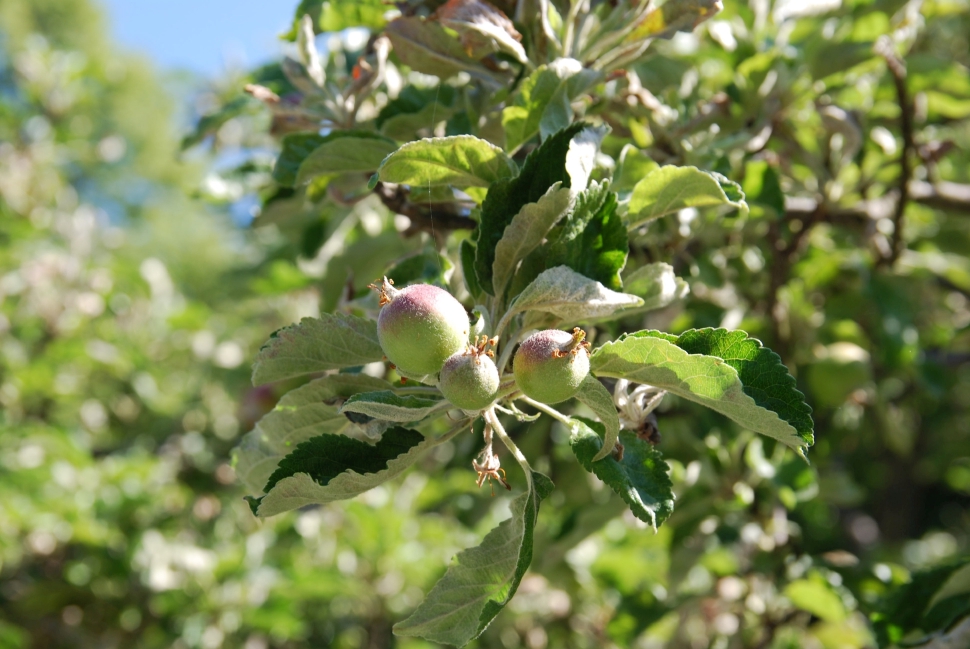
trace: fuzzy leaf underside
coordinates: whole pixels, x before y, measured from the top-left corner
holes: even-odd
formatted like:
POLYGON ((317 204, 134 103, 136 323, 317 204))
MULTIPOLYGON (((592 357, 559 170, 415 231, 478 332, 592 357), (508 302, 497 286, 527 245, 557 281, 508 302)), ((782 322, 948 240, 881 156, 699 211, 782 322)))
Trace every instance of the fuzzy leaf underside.
POLYGON ((640 298, 608 289, 601 284, 564 266, 558 266, 543 272, 512 301, 510 311, 514 314, 529 310, 541 311, 553 314, 563 320, 576 321, 609 316, 620 310, 639 306, 643 303, 640 298))
POLYGON ((320 318, 303 318, 300 323, 283 328, 274 333, 259 351, 253 366, 253 385, 260 385, 320 371, 353 367, 382 360, 383 352, 378 342, 376 325, 374 321, 350 315, 323 313, 320 318))
POLYGON ((669 469, 657 448, 628 431, 621 431, 618 441, 624 446, 623 459, 618 461, 612 454, 599 461, 595 459, 604 447, 605 430, 602 424, 576 417, 572 417, 570 446, 584 468, 595 475, 624 499, 635 516, 650 525, 656 530, 672 513, 675 499, 669 474, 669 469))
POLYGON ((673 339, 668 333, 662 336, 690 354, 701 354, 720 358, 736 370, 746 393, 760 406, 774 412, 796 429, 807 445, 814 443, 812 409, 805 401, 805 395, 796 388, 796 383, 779 356, 756 339, 750 338, 744 331, 731 331, 723 329, 705 328, 696 330, 688 330, 673 339))
POLYGON ((408 143, 391 153, 381 164, 378 173, 381 181, 421 187, 449 185, 462 189, 470 187, 488 187, 500 180, 514 176, 518 171, 515 164, 502 149, 486 141, 470 135, 461 135, 452 137, 428 138, 408 143))
MULTIPOLYGON (((591 370, 595 375, 626 379, 632 382, 652 385, 715 410, 743 426, 783 442, 804 457, 804 448, 813 442, 811 433, 798 430, 776 412, 760 405, 746 393, 738 371, 723 359, 714 356, 692 355, 669 340, 661 332, 639 332, 607 343, 595 350, 591 356, 591 370)), ((761 368, 776 376, 771 368, 761 368)))
POLYGON ((479 546, 462 551, 412 615, 394 626, 394 633, 401 636, 416 636, 435 642, 461 647, 480 635, 488 625, 512 598, 532 560, 534 531, 540 502, 553 490, 552 482, 543 474, 532 472, 534 488, 514 498, 510 505, 511 517, 489 532, 479 546))
POLYGON ((663 308, 687 296, 689 292, 689 286, 686 281, 676 276, 672 266, 663 262, 657 262, 640 267, 625 277, 623 281, 625 292, 641 297, 645 302, 635 312, 644 312, 663 308))
POLYGON ((254 514, 265 517, 311 504, 320 504, 351 498, 395 477, 411 466, 430 443, 417 431, 399 427, 387 429, 375 446, 346 436, 328 434, 317 436, 298 445, 294 451, 281 460, 277 469, 269 478, 263 490, 266 496, 248 499, 254 514))
POLYGON ((661 217, 686 208, 700 208, 727 205, 746 213, 748 208, 740 189, 736 184, 717 174, 706 172, 694 167, 663 166, 650 173, 635 185, 630 199, 627 218, 629 227, 633 229, 661 217), (733 200, 725 191, 724 184, 728 184, 735 197, 733 200))
POLYGON ((591 409, 603 425, 604 437, 602 448, 592 459, 593 463, 601 460, 612 452, 619 436, 620 424, 618 413, 611 394, 595 376, 587 375, 576 394, 576 399, 591 409))
POLYGON ((253 430, 246 434, 233 452, 235 472, 240 481, 253 493, 260 492, 271 474, 275 471, 280 461, 299 444, 319 435, 341 433, 353 426, 348 419, 338 411, 339 401, 356 393, 386 389, 392 387, 386 381, 361 374, 334 374, 310 382, 285 394, 271 411, 262 417, 253 430))
POLYGON ((400 396, 389 390, 356 394, 346 401, 340 409, 340 413, 349 412, 361 413, 379 419, 396 422, 416 422, 448 406, 447 402, 439 398, 429 398, 412 395, 400 396))
POLYGON ((492 277, 496 295, 502 294, 515 271, 519 262, 540 245, 553 226, 562 218, 573 205, 573 195, 569 188, 564 188, 557 182, 536 202, 526 204, 513 218, 505 230, 495 249, 492 277))
POLYGON ((475 269, 480 286, 488 293, 494 295, 492 275, 496 247, 503 236, 507 227, 525 205, 539 201, 552 186, 558 182, 565 188, 569 188, 570 179, 564 167, 571 139, 587 126, 583 123, 576 123, 550 137, 528 156, 519 174, 513 178, 500 180, 491 186, 482 206, 478 230, 475 269))

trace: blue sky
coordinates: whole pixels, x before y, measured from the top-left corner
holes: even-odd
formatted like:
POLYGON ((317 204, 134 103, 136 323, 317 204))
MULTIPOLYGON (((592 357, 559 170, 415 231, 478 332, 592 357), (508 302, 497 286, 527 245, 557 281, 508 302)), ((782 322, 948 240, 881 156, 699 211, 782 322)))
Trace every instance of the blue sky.
POLYGON ((251 67, 277 56, 280 50, 278 35, 288 29, 298 0, 100 0, 107 9, 114 39, 126 48, 146 53, 163 69, 186 69, 209 76, 216 76, 230 65, 237 67, 251 67))

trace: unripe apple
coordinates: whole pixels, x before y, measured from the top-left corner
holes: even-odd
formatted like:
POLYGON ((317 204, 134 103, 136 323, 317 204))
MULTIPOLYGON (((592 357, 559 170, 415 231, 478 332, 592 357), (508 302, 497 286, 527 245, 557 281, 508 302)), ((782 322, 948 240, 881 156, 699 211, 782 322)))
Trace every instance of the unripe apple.
POLYGON ((464 410, 473 411, 481 410, 492 404, 498 392, 500 381, 498 370, 491 357, 492 351, 485 351, 485 346, 489 341, 484 337, 478 346, 469 346, 466 351, 451 356, 445 363, 440 374, 438 386, 442 393, 452 404, 464 410))
POLYGON ((576 327, 572 333, 556 330, 546 330, 533 334, 520 345, 514 357, 513 370, 517 386, 525 395, 541 403, 552 404, 562 402, 574 396, 589 372, 589 343, 584 341, 585 333, 576 327))
POLYGON ((469 319, 463 306, 448 292, 433 285, 416 284, 397 290, 388 279, 384 278, 383 284, 378 288, 382 307, 379 313, 377 331, 380 344, 389 361, 403 372, 416 376, 437 374, 448 358, 466 348, 469 337, 469 319))

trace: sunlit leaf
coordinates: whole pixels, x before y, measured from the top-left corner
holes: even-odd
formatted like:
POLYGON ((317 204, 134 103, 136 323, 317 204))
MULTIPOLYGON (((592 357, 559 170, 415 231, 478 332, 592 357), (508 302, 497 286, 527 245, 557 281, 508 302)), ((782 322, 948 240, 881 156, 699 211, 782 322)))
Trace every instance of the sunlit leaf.
POLYGON ((511 517, 490 532, 479 546, 465 550, 458 554, 455 562, 428 594, 420 606, 408 618, 394 625, 394 633, 403 636, 416 636, 435 642, 461 647, 480 635, 493 619, 513 597, 521 580, 532 560, 534 531, 540 502, 553 490, 552 482, 542 474, 532 472, 532 488, 513 499, 510 505, 511 517))
POLYGON ((382 360, 383 352, 378 341, 375 321, 344 314, 333 314, 323 313, 320 318, 304 318, 300 323, 286 327, 274 333, 259 351, 253 366, 253 384, 260 385, 315 372, 358 366, 382 360))
POLYGON ((385 182, 418 186, 450 185, 461 189, 469 187, 489 187, 500 180, 514 176, 518 171, 515 164, 502 149, 486 141, 470 135, 424 139, 406 144, 387 157, 378 171, 380 179, 385 182))
MULTIPOLYGON (((724 359, 714 356, 691 354, 677 345, 675 337, 657 332, 641 331, 607 343, 595 350, 591 356, 591 371, 598 376, 610 376, 657 387, 720 412, 745 427, 783 442, 801 454, 813 441, 811 428, 806 429, 807 405, 803 403, 803 395, 794 388, 794 382, 776 355, 767 350, 767 354, 756 353, 749 361, 742 361, 745 373, 755 378, 755 384, 747 390, 735 368, 724 359)), ((722 330, 713 330, 726 334, 732 333, 722 330)), ((744 353, 750 351, 743 345, 744 353)))
MULTIPOLYGON (((701 208, 727 205, 746 213, 747 205, 743 199, 743 194, 737 193, 740 198, 732 199, 726 193, 722 184, 731 182, 715 174, 702 171, 694 167, 664 166, 650 173, 634 187, 630 200, 628 215, 629 227, 634 228, 666 215, 688 207, 701 208)), ((739 188, 732 187, 732 191, 740 192, 739 188)))
POLYGON ((618 460, 613 453, 598 461, 593 459, 601 454, 604 447, 604 428, 602 424, 574 417, 570 429, 570 446, 584 467, 613 489, 630 507, 634 515, 655 529, 666 520, 673 511, 674 497, 668 467, 655 447, 630 432, 622 431, 619 436, 619 441, 623 446, 623 458, 618 460))

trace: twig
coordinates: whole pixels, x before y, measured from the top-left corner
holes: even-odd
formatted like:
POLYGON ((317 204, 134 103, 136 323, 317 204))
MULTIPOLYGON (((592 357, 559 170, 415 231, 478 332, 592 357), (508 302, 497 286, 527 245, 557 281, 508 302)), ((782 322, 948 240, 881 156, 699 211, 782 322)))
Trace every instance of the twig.
POLYGON ((499 420, 493 408, 490 408, 483 413, 486 421, 492 428, 495 433, 512 454, 520 465, 525 475, 530 491, 533 487, 532 467, 521 451, 508 435, 499 420))
POLYGON ((442 208, 436 210, 433 219, 426 208, 409 200, 410 194, 409 190, 401 186, 391 186, 378 182, 374 189, 375 193, 386 207, 393 212, 405 216, 411 220, 412 224, 406 233, 411 233, 418 231, 434 232, 436 230, 476 229, 476 222, 469 218, 442 208))
POLYGON ((897 98, 901 111, 900 124, 903 141, 903 145, 900 157, 900 173, 896 203, 892 218, 894 224, 890 255, 882 262, 891 267, 895 264, 905 244, 903 238, 904 213, 909 199, 909 185, 912 175, 912 168, 910 160, 911 153, 915 150, 913 128, 913 105, 910 99, 906 83, 907 74, 905 64, 898 58, 893 50, 892 41, 884 35, 876 42, 875 52, 884 58, 896 88, 897 98))

